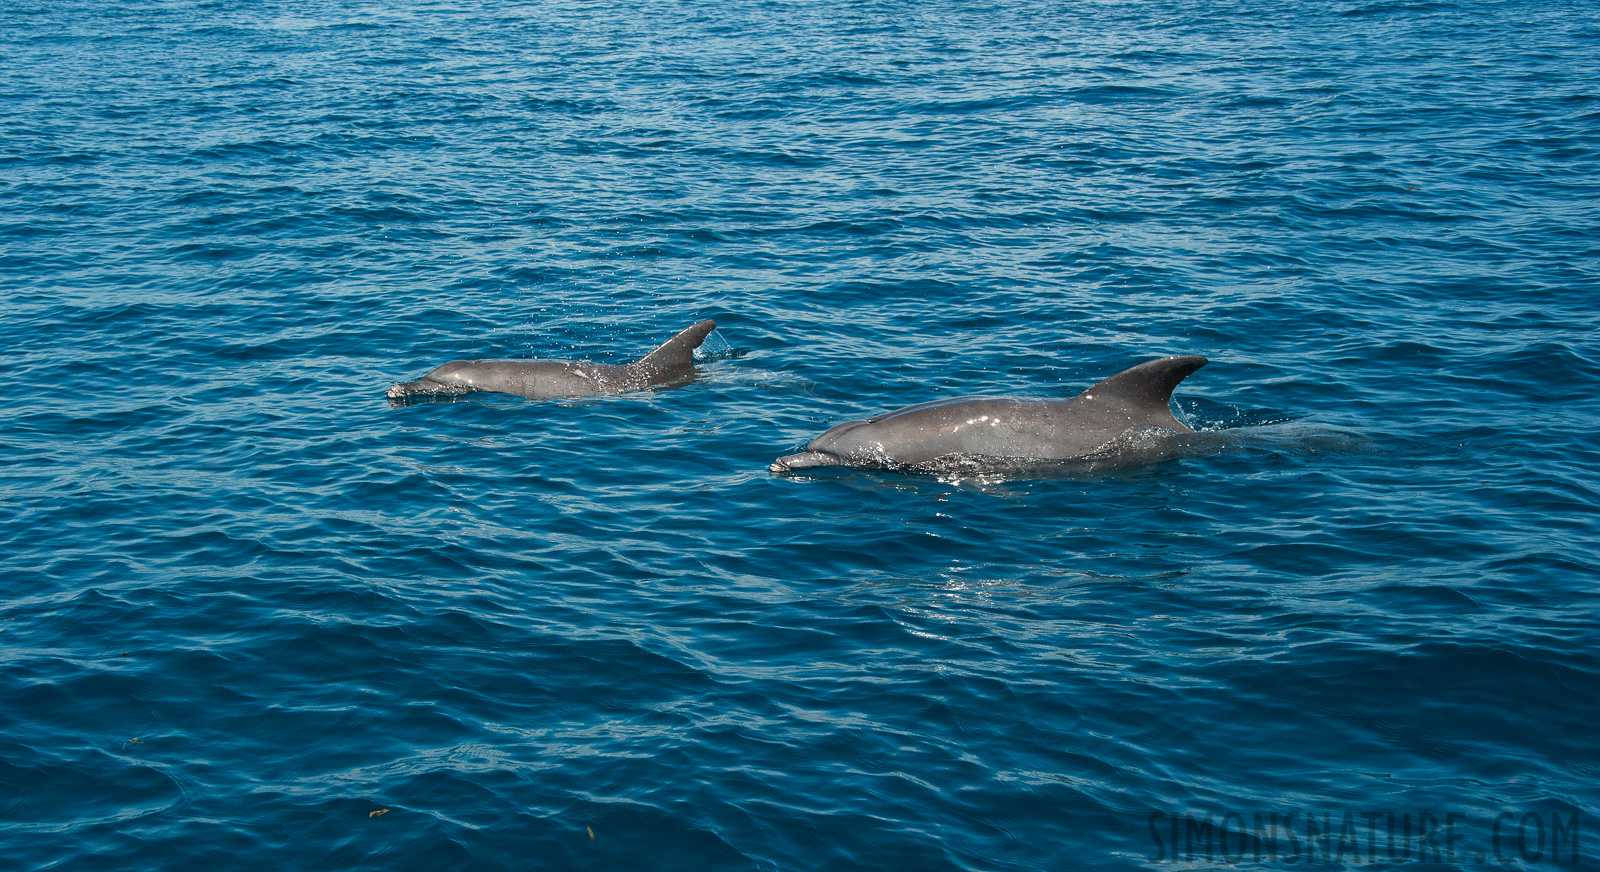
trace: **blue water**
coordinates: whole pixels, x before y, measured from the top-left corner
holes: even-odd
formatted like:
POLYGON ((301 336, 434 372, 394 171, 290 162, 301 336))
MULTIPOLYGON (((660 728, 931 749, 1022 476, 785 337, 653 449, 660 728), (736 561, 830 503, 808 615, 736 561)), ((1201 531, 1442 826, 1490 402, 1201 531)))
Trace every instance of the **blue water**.
POLYGON ((1595 868, 1600 846, 1600 14, 1593 2, 791 2, 533 3, 16 2, 0 5, 0 337, 7 400, 0 441, 0 870, 1034 870, 1212 868, 1595 868), (1115 472, 1005 479, 844 470, 775 478, 766 465, 839 421, 965 394, 1064 397, 1139 361, 1185 352, 1212 360, 1176 392, 1177 414, 1226 438, 1221 451, 1115 472), (621 397, 539 402, 501 395, 391 407, 384 390, 453 358, 545 356, 625 362, 703 317, 719 321, 693 385, 621 397))

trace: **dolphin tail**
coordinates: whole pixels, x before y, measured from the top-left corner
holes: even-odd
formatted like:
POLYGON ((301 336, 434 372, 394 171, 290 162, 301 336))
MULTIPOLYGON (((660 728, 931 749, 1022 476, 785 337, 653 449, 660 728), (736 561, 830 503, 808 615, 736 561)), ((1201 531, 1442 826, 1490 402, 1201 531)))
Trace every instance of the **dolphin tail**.
POLYGON ((714 320, 705 320, 688 327, 637 362, 635 366, 653 372, 668 372, 693 370, 693 352, 717 326, 714 320))
POLYGON ((1171 415, 1171 393, 1183 380, 1208 362, 1206 358, 1195 355, 1181 355, 1155 360, 1132 367, 1103 380, 1081 393, 1080 399, 1097 403, 1117 404, 1132 412, 1136 412, 1151 425, 1180 432, 1193 432, 1171 415))

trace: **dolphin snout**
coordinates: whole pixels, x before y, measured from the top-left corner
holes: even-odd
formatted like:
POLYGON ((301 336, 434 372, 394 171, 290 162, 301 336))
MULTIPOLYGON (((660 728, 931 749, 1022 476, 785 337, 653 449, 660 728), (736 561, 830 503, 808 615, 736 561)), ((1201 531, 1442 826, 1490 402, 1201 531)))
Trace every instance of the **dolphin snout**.
POLYGON ((813 451, 806 451, 800 453, 784 456, 776 459, 769 467, 769 471, 775 474, 781 474, 798 469, 837 465, 840 461, 837 457, 823 452, 813 451))

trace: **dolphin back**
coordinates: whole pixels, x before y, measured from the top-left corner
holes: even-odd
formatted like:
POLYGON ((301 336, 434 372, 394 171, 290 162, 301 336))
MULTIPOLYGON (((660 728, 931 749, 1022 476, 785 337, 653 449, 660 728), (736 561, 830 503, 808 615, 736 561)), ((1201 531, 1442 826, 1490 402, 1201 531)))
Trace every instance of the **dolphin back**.
POLYGON ((685 382, 694 379, 693 352, 717 326, 713 320, 704 320, 685 329, 640 360, 623 366, 580 361, 532 359, 457 360, 433 369, 419 381, 393 384, 386 395, 392 400, 403 401, 410 397, 426 395, 458 395, 478 391, 505 393, 532 398, 589 396, 616 394, 685 382))
POLYGON ((1181 355, 1159 359, 1132 367, 1105 379, 1086 390, 1071 402, 1075 404, 1113 409, 1123 414, 1133 423, 1181 432, 1193 432, 1172 415, 1170 405, 1172 392, 1186 377, 1208 363, 1207 359, 1197 355, 1181 355))

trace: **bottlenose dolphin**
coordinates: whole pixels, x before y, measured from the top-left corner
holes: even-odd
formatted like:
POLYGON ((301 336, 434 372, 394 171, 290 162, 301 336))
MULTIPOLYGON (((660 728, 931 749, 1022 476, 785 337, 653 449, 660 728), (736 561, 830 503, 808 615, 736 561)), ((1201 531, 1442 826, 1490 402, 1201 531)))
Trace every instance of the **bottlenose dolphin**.
POLYGON ((636 362, 623 365, 548 359, 498 359, 455 361, 437 367, 417 381, 394 384, 386 394, 391 399, 399 400, 422 395, 458 395, 473 392, 507 393, 530 398, 571 397, 617 394, 686 382, 694 379, 693 352, 717 325, 711 319, 690 326, 636 362))
POLYGON ((868 419, 841 423, 811 441, 804 452, 778 458, 769 468, 774 474, 826 465, 935 471, 990 465, 1010 467, 1117 459, 1119 455, 1148 459, 1152 445, 1159 452, 1162 440, 1194 432, 1170 413, 1171 392, 1183 379, 1207 363, 1204 357, 1185 354, 1142 363, 1105 379, 1072 399, 962 398, 917 405, 868 419))

